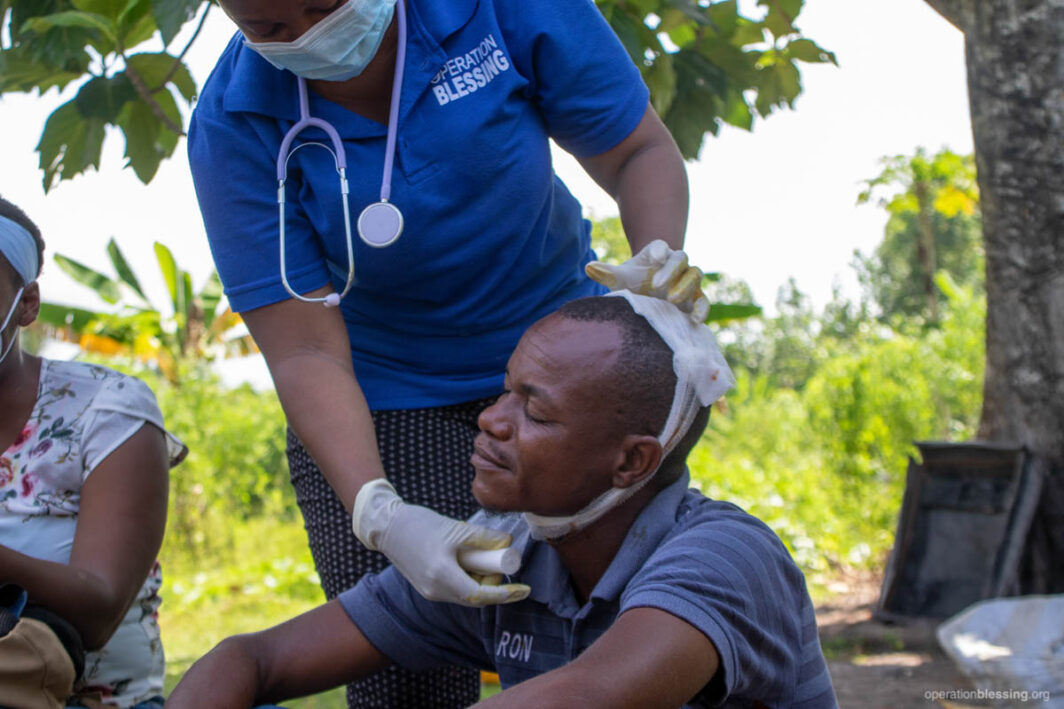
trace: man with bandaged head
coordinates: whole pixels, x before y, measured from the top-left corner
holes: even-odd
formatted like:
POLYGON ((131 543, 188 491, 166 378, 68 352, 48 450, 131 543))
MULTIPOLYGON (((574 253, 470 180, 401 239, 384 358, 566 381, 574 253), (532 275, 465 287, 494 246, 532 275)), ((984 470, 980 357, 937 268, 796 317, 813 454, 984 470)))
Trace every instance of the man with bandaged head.
POLYGON ((663 300, 622 292, 570 302, 528 329, 508 362, 504 394, 481 414, 472 460, 476 473, 472 492, 484 508, 472 521, 513 535, 521 567, 507 581, 531 586, 530 597, 510 605, 474 608, 423 600, 394 569, 367 578, 332 602, 273 629, 224 641, 189 671, 167 706, 243 707, 305 694, 369 674, 394 663, 415 671, 456 663, 498 672, 504 691, 482 703, 486 706, 543 707, 835 707, 836 702, 818 640, 813 610, 801 573, 778 538, 764 524, 729 503, 709 500, 690 487, 685 458, 707 425, 709 406, 733 384, 731 374, 710 331, 663 300))

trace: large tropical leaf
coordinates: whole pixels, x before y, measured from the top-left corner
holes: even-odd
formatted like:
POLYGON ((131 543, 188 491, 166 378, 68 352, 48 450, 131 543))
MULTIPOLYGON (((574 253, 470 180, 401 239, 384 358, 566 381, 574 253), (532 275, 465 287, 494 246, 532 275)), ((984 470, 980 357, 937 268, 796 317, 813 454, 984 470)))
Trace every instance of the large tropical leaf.
POLYGON ((56 254, 55 260, 62 270, 72 277, 76 281, 92 289, 101 299, 110 304, 117 304, 121 297, 119 283, 105 275, 79 262, 60 254, 56 254))

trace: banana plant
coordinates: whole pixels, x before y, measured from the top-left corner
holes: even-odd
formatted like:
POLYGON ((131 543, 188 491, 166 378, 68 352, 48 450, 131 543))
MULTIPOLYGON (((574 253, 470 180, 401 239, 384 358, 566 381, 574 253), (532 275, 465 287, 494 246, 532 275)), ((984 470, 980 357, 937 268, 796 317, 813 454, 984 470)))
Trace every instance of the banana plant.
POLYGON ((182 368, 180 364, 194 360, 211 361, 217 358, 246 355, 257 351, 251 336, 236 330, 242 322, 239 316, 223 304, 223 290, 216 271, 212 271, 199 292, 194 290, 190 274, 178 267, 170 249, 160 242, 155 242, 154 251, 170 300, 170 311, 167 315, 151 301, 118 245, 112 237, 106 250, 116 275, 111 277, 60 253, 55 256, 56 264, 77 282, 90 289, 107 304, 117 307, 117 312, 96 311, 48 302, 42 303, 39 320, 48 335, 57 339, 77 343, 84 351, 109 356, 133 357, 155 364, 172 383, 179 384, 182 368))

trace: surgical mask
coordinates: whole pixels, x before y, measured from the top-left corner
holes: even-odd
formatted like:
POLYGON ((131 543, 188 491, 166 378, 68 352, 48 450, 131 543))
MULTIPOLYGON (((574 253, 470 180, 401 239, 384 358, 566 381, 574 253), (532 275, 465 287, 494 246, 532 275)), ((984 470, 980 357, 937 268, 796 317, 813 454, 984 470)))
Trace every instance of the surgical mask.
MULTIPOLYGON (((2 324, 0 324, 0 347, 3 343, 3 335, 17 308, 21 300, 24 288, 19 288, 16 294, 13 302, 2 324)), ((18 328, 16 327, 12 335, 10 340, 0 353, 0 364, 4 361, 18 339, 17 332, 18 328)))
POLYGON ((325 17, 292 42, 268 42, 256 43, 245 40, 245 44, 278 69, 287 70, 306 79, 333 81, 344 81, 360 75, 375 55, 394 14, 395 0, 348 0, 348 2, 325 17))

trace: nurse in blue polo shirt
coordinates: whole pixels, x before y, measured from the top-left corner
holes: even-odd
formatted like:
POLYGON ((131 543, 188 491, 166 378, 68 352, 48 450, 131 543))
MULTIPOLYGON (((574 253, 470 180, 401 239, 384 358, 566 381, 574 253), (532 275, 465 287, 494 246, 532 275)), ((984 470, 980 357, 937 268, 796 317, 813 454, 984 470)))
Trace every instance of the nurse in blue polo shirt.
MULTIPOLYGON (((500 393, 506 360, 525 328, 566 301, 605 290, 584 274, 594 256, 581 207, 552 170, 549 138, 573 154, 592 177, 616 199, 635 259, 615 269, 598 269, 596 277, 610 285, 640 289, 683 304, 698 319, 707 313, 698 270, 689 267, 681 249, 689 206, 683 158, 651 107, 639 72, 590 0, 269 0, 220 0, 240 30, 222 54, 198 101, 189 130, 189 159, 212 252, 231 305, 241 313, 269 365, 289 423, 288 452, 293 481, 324 590, 331 599, 366 573, 392 562, 426 598, 475 605, 521 600, 528 587, 482 585, 458 565, 463 549, 505 547, 506 534, 457 522, 474 512, 469 458, 479 412, 500 393)), ((477 698, 476 675, 448 671, 431 678, 381 678, 348 694, 352 706, 466 706, 477 698)))

